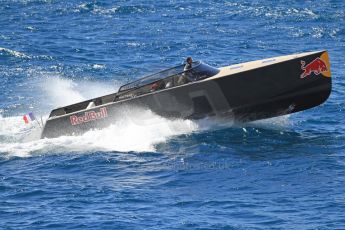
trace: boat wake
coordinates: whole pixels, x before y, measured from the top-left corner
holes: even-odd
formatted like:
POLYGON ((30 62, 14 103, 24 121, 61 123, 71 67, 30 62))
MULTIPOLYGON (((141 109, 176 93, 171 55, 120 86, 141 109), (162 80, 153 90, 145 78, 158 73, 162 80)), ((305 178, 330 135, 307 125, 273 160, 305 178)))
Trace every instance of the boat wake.
MULTIPOLYGON (((149 110, 131 108, 130 110, 125 111, 117 118, 115 123, 106 128, 99 130, 92 130, 80 136, 62 136, 58 138, 46 139, 40 139, 41 129, 36 121, 25 125, 22 116, 14 115, 7 111, 5 116, 0 110, 0 156, 5 156, 10 157, 14 156, 23 157, 51 153, 76 152, 109 151, 116 151, 125 152, 134 151, 138 152, 155 151, 155 144, 164 142, 173 136, 183 134, 187 134, 197 130, 197 123, 187 120, 170 120, 159 116, 153 113, 149 110)), ((27 111, 33 110, 38 116, 40 110, 44 115, 42 120, 46 120, 50 109, 88 99, 88 98, 106 94, 116 90, 116 83, 93 82, 68 79, 55 73, 42 73, 35 71, 36 75, 40 77, 32 79, 28 88, 34 88, 36 98, 32 98, 33 101, 40 101, 35 108, 28 106, 27 111)), ((33 104, 29 102, 21 102, 27 104, 33 104)), ((18 114, 18 111, 13 111, 14 114, 18 114)))
MULTIPOLYGON (((131 108, 130 110, 125 111, 117 118, 115 123, 106 128, 99 130, 92 130, 80 136, 62 136, 58 138, 46 139, 40 139, 41 130, 38 123, 34 122, 29 124, 25 124, 21 116, 15 116, 3 117, 0 113, 0 154, 3 156, 14 156, 23 157, 40 154, 70 152, 112 151, 119 151, 123 152, 134 151, 140 152, 149 151, 155 151, 155 144, 163 142, 176 135, 187 134, 197 130, 197 123, 187 120, 170 120, 156 115, 149 110, 131 108)), ((52 108, 81 101, 90 97, 94 97, 100 94, 105 94, 115 90, 117 86, 111 87, 107 84, 96 82, 79 82, 75 80, 66 79, 60 76, 55 76, 48 79, 44 79, 34 83, 40 92, 39 95, 43 95, 40 99, 36 98, 35 100, 41 100, 43 105, 40 105, 40 110, 47 111, 52 108)), ((48 115, 44 115, 43 120, 47 119, 48 115)))
MULTIPOLYGON (((115 123, 106 128, 97 130, 91 130, 79 136, 63 136, 56 138, 46 139, 40 139, 41 130, 37 123, 24 124, 21 116, 11 116, 5 117, 0 114, 0 157, 26 157, 51 153, 63 153, 68 152, 85 153, 97 151, 138 152, 155 152, 157 144, 163 143, 176 136, 211 130, 228 128, 234 126, 233 122, 229 120, 225 122, 209 119, 205 119, 196 121, 177 119, 168 119, 157 115, 147 109, 131 108, 125 111, 115 119, 115 123)), ((47 81, 43 81, 39 84, 44 97, 42 109, 46 112, 49 106, 50 108, 80 101, 86 99, 85 92, 87 91, 93 96, 106 93, 110 91, 109 84, 93 82, 78 82, 60 77, 55 77, 47 81), (64 94, 60 94, 63 89, 64 94)), ((288 116, 278 118, 270 119, 266 121, 261 121, 249 124, 249 126, 267 127, 272 128, 272 123, 275 128, 287 125, 288 116)), ((43 121, 49 116, 45 115, 43 121)), ((247 126, 247 124, 242 124, 240 126, 247 126)))
MULTIPOLYGON (((91 130, 79 136, 63 136, 56 138, 46 139, 40 139, 41 130, 38 125, 34 123, 27 125, 22 122, 22 117, 18 116, 4 118, 0 116, 0 155, 7 157, 26 157, 51 153, 55 154, 69 152, 84 153, 88 153, 96 151, 104 151, 109 152, 113 151, 122 152, 152 152, 156 151, 156 145, 160 143, 165 143, 175 136, 182 135, 191 134, 195 132, 202 132, 208 130, 222 129, 232 127, 234 124, 230 121, 225 124, 221 122, 208 119, 196 121, 176 119, 172 120, 158 116, 149 110, 137 109, 132 109, 124 112, 121 116, 117 118, 115 123, 106 128, 98 130, 91 130)), ((270 119, 248 124, 242 126, 243 130, 247 127, 278 129, 288 125, 288 117, 284 116, 278 118, 270 119)))
POLYGON ((92 130, 79 136, 62 136, 57 138, 47 139, 40 139, 40 128, 34 124, 29 126, 22 124, 21 117, 0 118, 0 152, 2 155, 23 157, 44 154, 50 152, 56 153, 71 152, 113 151, 127 152, 132 151, 138 152, 155 151, 155 144, 165 142, 170 138, 177 135, 190 133, 197 130, 198 126, 195 122, 187 120, 171 120, 158 116, 147 110, 131 110, 127 116, 122 116, 117 119, 115 123, 106 128, 99 130, 92 130))

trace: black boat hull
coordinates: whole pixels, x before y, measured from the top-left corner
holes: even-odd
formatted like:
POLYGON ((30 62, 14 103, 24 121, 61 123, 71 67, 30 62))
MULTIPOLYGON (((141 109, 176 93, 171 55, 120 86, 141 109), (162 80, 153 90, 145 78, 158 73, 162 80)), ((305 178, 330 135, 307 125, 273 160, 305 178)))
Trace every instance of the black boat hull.
POLYGON ((328 55, 326 51, 319 51, 281 61, 275 61, 271 64, 262 61, 260 65, 256 63, 251 63, 240 66, 224 67, 219 75, 203 80, 127 99, 114 102, 105 103, 90 109, 85 109, 77 112, 49 118, 46 123, 41 137, 57 137, 63 135, 71 135, 80 134, 94 128, 102 128, 116 122, 116 118, 125 110, 129 108, 146 108, 161 116, 167 117, 189 119, 199 119, 206 116, 229 117, 234 120, 244 122, 268 118, 301 111, 320 105, 328 98, 331 92, 331 81, 328 55), (319 63, 320 56, 323 61, 319 63))

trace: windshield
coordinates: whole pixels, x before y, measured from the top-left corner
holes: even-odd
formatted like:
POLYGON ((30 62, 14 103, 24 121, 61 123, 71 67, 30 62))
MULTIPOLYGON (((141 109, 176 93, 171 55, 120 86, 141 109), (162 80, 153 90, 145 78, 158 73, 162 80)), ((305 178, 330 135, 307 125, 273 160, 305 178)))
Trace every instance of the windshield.
POLYGON ((212 76, 218 73, 219 71, 218 69, 210 66, 204 63, 198 61, 192 63, 192 68, 188 70, 184 71, 184 66, 186 65, 181 65, 168 69, 162 71, 142 78, 133 82, 127 84, 120 87, 119 92, 128 91, 126 90, 134 89, 147 85, 151 84, 160 80, 161 80, 182 75, 183 74, 188 75, 195 80, 200 80, 204 78, 212 76))

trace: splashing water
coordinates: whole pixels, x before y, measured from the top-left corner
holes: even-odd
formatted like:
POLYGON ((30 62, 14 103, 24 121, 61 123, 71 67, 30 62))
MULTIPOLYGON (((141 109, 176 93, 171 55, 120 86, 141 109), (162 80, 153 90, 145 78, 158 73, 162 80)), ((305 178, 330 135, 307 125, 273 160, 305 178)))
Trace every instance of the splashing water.
POLYGON ((78 152, 103 151, 120 151, 124 152, 133 151, 155 151, 155 144, 165 141, 173 136, 189 133, 198 130, 198 125, 192 121, 186 120, 172 120, 166 119, 154 114, 148 110, 137 110, 126 116, 122 116, 117 119, 115 123, 106 128, 99 130, 92 130, 80 136, 63 136, 51 139, 39 139, 40 129, 36 126, 25 127, 25 124, 19 123, 20 117, 0 118, 1 133, 0 152, 10 156, 18 156, 22 157, 29 156, 33 154, 41 154, 47 152, 53 152, 74 151, 78 152), (13 127, 7 130, 6 127, 13 127))
POLYGON ((78 81, 69 79, 59 76, 51 78, 46 78, 39 83, 40 90, 42 90, 45 96, 44 103, 45 105, 49 105, 49 109, 57 107, 64 106, 75 103, 92 98, 96 97, 101 96, 115 92, 118 86, 112 84, 100 83, 102 82, 78 81))
MULTIPOLYGON (((0 117, 0 153, 9 156, 16 156, 23 157, 51 152, 57 153, 67 151, 80 152, 101 151, 121 151, 125 152, 132 151, 155 151, 155 144, 164 142, 173 136, 190 133, 196 131, 198 127, 197 123, 189 120, 170 120, 159 116, 148 110, 131 108, 130 110, 126 111, 119 117, 115 119, 113 124, 106 128, 99 130, 92 130, 80 136, 63 136, 51 139, 40 139, 41 130, 36 122, 25 125, 21 116, 0 117)), ((103 83, 95 82, 79 82, 61 77, 48 78, 38 84, 45 97, 43 107, 55 107, 73 103, 84 100, 88 98, 106 94, 114 91, 114 88, 103 83)), ((48 115, 43 116, 46 120, 48 115)))
MULTIPOLYGON (((175 136, 208 130, 215 130, 227 128, 234 126, 248 126, 263 127, 276 128, 280 128, 289 125, 288 116, 265 120, 247 124, 234 124, 232 120, 217 120, 208 118, 196 121, 176 119, 172 120, 157 115, 147 109, 130 108, 116 118, 113 124, 106 128, 98 130, 91 130, 79 136, 62 136, 57 138, 47 139, 40 139, 41 130, 37 123, 24 124, 21 116, 0 117, 0 153, 9 157, 14 156, 24 157, 51 152, 56 153, 69 151, 76 152, 109 151, 116 151, 125 152, 134 151, 138 152, 155 151, 155 145, 159 143, 163 143, 175 136)), ((42 100, 43 108, 49 109, 74 103, 113 92, 118 88, 105 83, 73 80, 54 75, 39 79, 39 84, 35 83, 44 96, 42 100)), ((48 115, 44 115, 44 120, 48 118, 48 115)))

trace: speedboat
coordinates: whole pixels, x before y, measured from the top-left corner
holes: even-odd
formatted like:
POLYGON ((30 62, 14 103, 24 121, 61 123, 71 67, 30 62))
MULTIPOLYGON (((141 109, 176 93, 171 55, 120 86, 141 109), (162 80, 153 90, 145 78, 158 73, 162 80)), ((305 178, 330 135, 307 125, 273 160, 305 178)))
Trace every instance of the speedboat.
POLYGON ((132 107, 148 109, 162 117, 185 119, 199 119, 207 117, 228 118, 240 122, 246 122, 274 117, 301 111, 317 106, 326 101, 331 92, 331 75, 328 51, 316 51, 271 58, 216 68, 200 61, 192 62, 192 69, 184 70, 184 65, 179 65, 139 79, 124 85, 119 88, 118 92, 84 101, 52 110, 44 126, 41 136, 43 138, 51 138, 63 135, 76 135, 81 134, 91 129, 103 128, 115 123, 122 111, 132 107))

